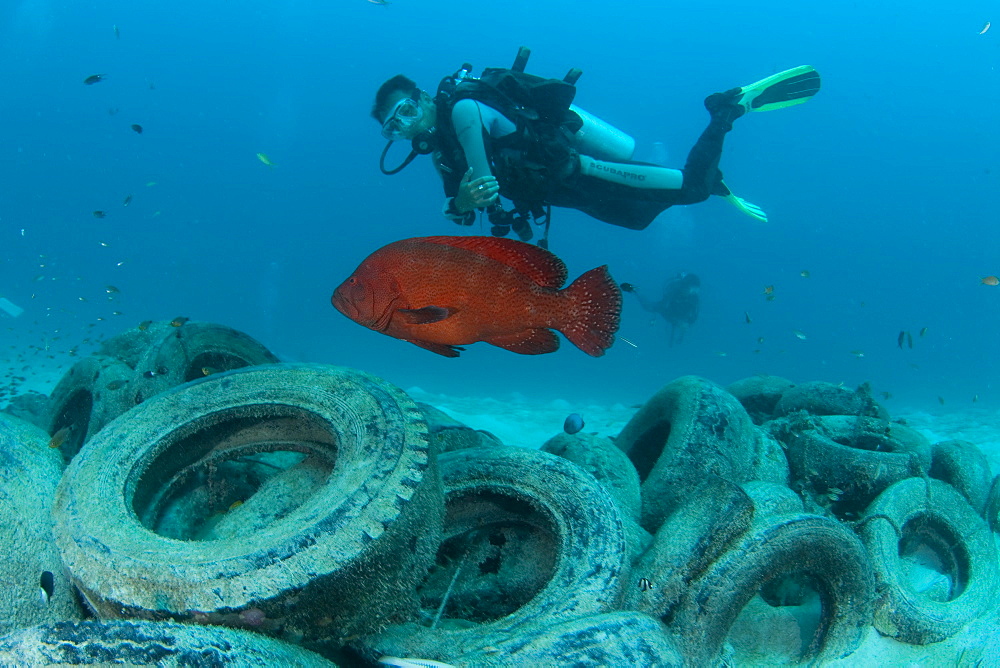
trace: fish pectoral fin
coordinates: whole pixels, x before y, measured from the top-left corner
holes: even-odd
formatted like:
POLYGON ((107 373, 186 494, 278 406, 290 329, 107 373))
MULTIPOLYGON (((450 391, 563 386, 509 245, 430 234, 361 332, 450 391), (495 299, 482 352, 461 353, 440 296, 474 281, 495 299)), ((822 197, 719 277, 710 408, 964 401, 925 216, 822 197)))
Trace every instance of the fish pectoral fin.
POLYGON ((519 354, 532 355, 550 353, 556 351, 560 345, 560 341, 554 331, 546 328, 531 328, 516 333, 492 337, 485 342, 519 354))
POLYGON ((404 323, 417 325, 422 324, 427 324, 441 321, 453 314, 455 309, 437 306, 428 306, 418 309, 398 309, 397 311, 402 317, 404 323))
POLYGON ((455 358, 460 356, 460 352, 466 349, 462 347, 411 339, 403 339, 422 348, 446 357, 455 358))

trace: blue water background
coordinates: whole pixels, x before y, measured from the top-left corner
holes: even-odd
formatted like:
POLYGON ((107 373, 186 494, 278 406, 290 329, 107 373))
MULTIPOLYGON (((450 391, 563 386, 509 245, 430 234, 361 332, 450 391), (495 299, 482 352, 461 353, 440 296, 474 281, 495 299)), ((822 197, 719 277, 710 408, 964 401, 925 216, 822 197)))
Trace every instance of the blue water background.
POLYGON ((792 3, 787 1, 690 3, 508 0, 505 4, 398 0, 384 7, 362 0, 214 3, 7 1, 0 6, 0 256, 0 294, 28 310, 20 319, 0 318, 0 348, 12 373, 30 373, 61 363, 66 349, 150 319, 190 318, 224 323, 254 335, 285 359, 361 367, 401 386, 453 394, 638 402, 678 375, 699 374, 722 384, 756 373, 857 384, 866 380, 895 397, 890 404, 946 411, 958 406, 996 406, 1000 288, 980 285, 979 277, 1000 273, 998 132, 1000 28, 976 34, 1000 13, 992 3, 792 3), (655 291, 678 270, 695 271, 703 280, 702 314, 681 347, 666 347, 666 324, 627 298, 620 333, 639 347, 617 342, 604 358, 590 358, 567 342, 551 356, 520 356, 480 343, 454 361, 364 329, 340 315, 328 303, 332 290, 374 249, 403 237, 464 233, 441 216, 441 185, 426 157, 392 178, 378 173, 379 128, 368 116, 375 88, 402 71, 430 90, 467 60, 480 68, 509 65, 519 44, 534 49, 528 71, 553 76, 582 67, 577 104, 635 136, 638 158, 651 158, 655 141, 667 145, 670 166, 679 166, 707 120, 703 97, 802 63, 821 72, 824 88, 809 104, 740 119, 727 141, 722 167, 733 191, 767 209, 770 223, 755 223, 720 200, 669 210, 643 232, 615 228, 568 210, 556 210, 550 247, 567 262, 572 277, 607 262, 615 278, 655 291), (913 349, 896 347, 900 330, 913 332, 913 349), (86 87, 84 77, 106 73, 107 81, 86 87), (254 156, 265 152, 277 166, 269 169, 254 156))

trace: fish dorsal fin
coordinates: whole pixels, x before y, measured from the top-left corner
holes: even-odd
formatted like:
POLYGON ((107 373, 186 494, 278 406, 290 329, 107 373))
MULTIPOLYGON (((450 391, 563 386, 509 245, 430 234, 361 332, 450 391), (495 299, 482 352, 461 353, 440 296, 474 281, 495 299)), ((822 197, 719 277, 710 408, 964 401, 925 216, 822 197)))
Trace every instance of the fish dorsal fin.
POLYGON ((522 242, 504 238, 477 236, 433 236, 414 239, 416 241, 445 245, 470 251, 494 260, 510 267, 529 278, 540 286, 555 289, 563 288, 568 275, 566 266, 556 255, 540 247, 522 242))

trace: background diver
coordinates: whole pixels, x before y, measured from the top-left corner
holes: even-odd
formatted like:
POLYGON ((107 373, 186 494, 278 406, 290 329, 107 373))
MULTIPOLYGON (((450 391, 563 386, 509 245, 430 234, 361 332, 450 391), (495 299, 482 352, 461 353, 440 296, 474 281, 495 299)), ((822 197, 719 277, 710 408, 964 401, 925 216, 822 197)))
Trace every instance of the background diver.
POLYGON ((477 209, 487 211, 495 236, 506 236, 512 228, 525 241, 533 237, 529 221, 548 224, 551 206, 575 208, 599 220, 632 229, 644 229, 664 210, 676 204, 693 204, 718 194, 755 220, 768 220, 763 210, 732 193, 723 182, 719 165, 724 139, 734 120, 748 112, 777 109, 805 102, 819 91, 820 77, 812 67, 802 66, 776 74, 752 84, 709 95, 704 102, 711 120, 691 150, 683 170, 630 160, 636 143, 631 137, 572 104, 579 70, 571 70, 565 79, 545 79, 522 72, 529 52, 522 48, 512 69, 487 68, 479 78, 471 77, 471 64, 444 79, 433 97, 404 75, 393 76, 378 89, 371 114, 382 126, 382 134, 389 141, 382 153, 380 165, 384 174, 396 174, 419 154, 433 153, 434 164, 443 180, 446 197, 444 215, 458 224, 473 225, 477 209), (414 150, 396 169, 385 169, 385 156, 394 141, 410 140, 414 150), (513 201, 514 210, 504 211, 497 200, 501 195, 513 201))
POLYGON ((653 301, 639 291, 637 287, 629 283, 621 283, 622 291, 634 294, 638 299, 643 309, 661 315, 670 325, 669 345, 672 346, 676 343, 681 343, 688 328, 697 320, 700 309, 700 280, 697 275, 687 272, 681 272, 667 282, 661 300, 653 301))

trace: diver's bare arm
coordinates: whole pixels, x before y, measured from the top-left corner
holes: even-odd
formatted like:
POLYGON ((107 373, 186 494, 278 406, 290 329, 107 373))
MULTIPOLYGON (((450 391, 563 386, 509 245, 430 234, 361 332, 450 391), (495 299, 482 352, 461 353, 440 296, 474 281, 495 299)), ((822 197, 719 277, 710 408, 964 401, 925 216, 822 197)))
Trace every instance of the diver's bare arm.
POLYGON ((471 171, 464 179, 455 198, 454 208, 461 212, 486 206, 496 200, 499 193, 499 186, 490 169, 483 137, 484 130, 478 105, 474 100, 464 99, 455 104, 452 113, 452 122, 471 171))

